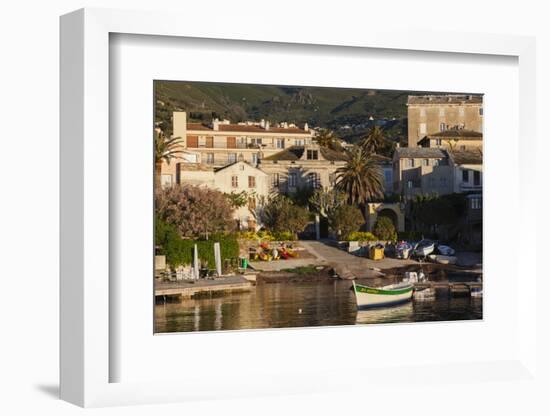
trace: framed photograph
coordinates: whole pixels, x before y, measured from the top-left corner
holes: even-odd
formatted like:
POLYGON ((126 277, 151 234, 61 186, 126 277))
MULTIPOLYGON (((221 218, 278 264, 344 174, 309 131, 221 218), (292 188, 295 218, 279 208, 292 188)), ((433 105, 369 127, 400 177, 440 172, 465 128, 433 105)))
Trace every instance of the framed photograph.
POLYGON ((535 117, 534 39, 512 36, 414 32, 348 29, 329 36, 320 29, 279 32, 264 26, 241 37, 222 24, 211 30, 172 14, 86 9, 61 17, 61 398, 84 407, 268 395, 363 391, 407 394, 425 384, 538 382, 535 375, 537 270, 530 245, 536 238, 536 217, 529 208, 536 193, 529 175, 529 154, 536 148, 535 117), (512 217, 524 232, 512 237, 506 224, 512 217), (533 143, 528 150, 519 144, 522 139, 533 143))

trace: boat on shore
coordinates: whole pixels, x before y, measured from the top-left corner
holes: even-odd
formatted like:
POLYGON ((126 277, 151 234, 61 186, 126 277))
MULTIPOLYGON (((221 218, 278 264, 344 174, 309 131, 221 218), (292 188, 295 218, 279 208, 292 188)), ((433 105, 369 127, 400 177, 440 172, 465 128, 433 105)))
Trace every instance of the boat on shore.
POLYGON ((415 245, 414 250, 413 252, 416 257, 422 257, 424 258, 430 254, 435 250, 435 242, 431 240, 425 239, 419 242, 419 243, 415 245))
POLYGON ((406 302, 411 300, 414 292, 414 286, 407 282, 400 283, 384 286, 379 288, 375 288, 358 284, 353 281, 353 286, 358 309, 372 308, 386 306, 390 306, 406 302))
POLYGON ((452 265, 456 264, 457 260, 457 257, 451 256, 441 255, 431 254, 427 256, 429 260, 435 263, 447 265, 452 265))
POLYGON ((396 245, 395 250, 395 254, 396 258, 401 259, 408 259, 410 255, 413 248, 413 246, 405 241, 401 241, 396 245))

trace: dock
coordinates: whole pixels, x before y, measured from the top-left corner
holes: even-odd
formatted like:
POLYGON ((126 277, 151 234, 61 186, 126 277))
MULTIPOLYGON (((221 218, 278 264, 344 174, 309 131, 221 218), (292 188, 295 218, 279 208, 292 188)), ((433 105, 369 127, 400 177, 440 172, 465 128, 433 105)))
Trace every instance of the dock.
POLYGON ((449 295, 458 294, 470 294, 472 291, 472 289, 479 290, 483 289, 483 283, 478 281, 457 282, 443 281, 428 281, 424 282, 420 282, 414 283, 415 290, 420 290, 429 288, 437 290, 438 289, 448 290, 449 295))
POLYGON ((164 282, 155 282, 155 297, 177 297, 190 298, 200 294, 226 293, 235 292, 248 291, 252 289, 253 285, 251 281, 241 276, 230 276, 225 278, 213 279, 201 279, 192 281, 164 282))

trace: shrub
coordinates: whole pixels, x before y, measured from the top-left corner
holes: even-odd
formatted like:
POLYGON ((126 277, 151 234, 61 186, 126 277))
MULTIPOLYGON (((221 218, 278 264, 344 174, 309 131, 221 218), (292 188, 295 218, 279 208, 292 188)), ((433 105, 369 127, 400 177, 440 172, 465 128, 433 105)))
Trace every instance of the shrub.
POLYGON ((359 230, 359 228, 364 224, 364 218, 359 208, 351 205, 342 205, 333 211, 328 219, 329 221, 329 227, 343 239, 347 239, 350 234, 359 230))
POLYGON ((291 232, 287 231, 283 231, 279 232, 275 232, 273 235, 273 239, 277 241, 293 241, 297 239, 295 234, 291 232))
POLYGON ((167 263, 173 268, 183 265, 189 265, 193 263, 194 245, 197 244, 198 256, 202 263, 207 263, 210 269, 215 268, 214 245, 215 241, 220 243, 220 251, 222 263, 226 260, 236 259, 239 255, 239 246, 236 237, 232 235, 214 235, 212 239, 206 240, 200 240, 182 239, 178 234, 174 226, 169 224, 158 218, 156 221, 155 239, 156 245, 160 247, 160 252, 166 256, 167 263))
POLYGON ((295 236, 298 233, 304 230, 309 220, 309 211, 302 207, 296 205, 288 198, 282 195, 278 195, 269 199, 269 200, 262 210, 261 217, 263 223, 268 230, 275 233, 280 232, 288 232, 295 236))
POLYGON ((377 241, 378 239, 373 233, 369 232, 354 231, 356 232, 351 232, 348 237, 349 242, 350 241, 377 241))
POLYGON ((397 239, 397 235, 394 224, 391 219, 385 216, 378 217, 373 230, 375 235, 381 240, 385 240, 394 241, 397 239))
POLYGON ((186 185, 188 186, 176 186, 159 190, 156 195, 155 200, 156 212, 160 219, 169 224, 173 225, 181 237, 195 238, 203 237, 208 233, 228 232, 234 230, 236 223, 233 218, 233 209, 225 195, 217 190, 186 185))

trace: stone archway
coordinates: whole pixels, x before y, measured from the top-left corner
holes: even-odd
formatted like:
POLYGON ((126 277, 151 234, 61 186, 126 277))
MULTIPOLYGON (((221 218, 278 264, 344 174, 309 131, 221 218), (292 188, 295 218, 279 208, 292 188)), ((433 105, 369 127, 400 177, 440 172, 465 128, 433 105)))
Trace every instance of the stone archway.
POLYGON ((392 222, 396 230, 398 230, 399 226, 398 219, 398 215, 393 209, 389 208, 383 208, 377 211, 377 218, 384 217, 388 217, 392 222))
POLYGON ((395 227, 398 232, 401 232, 405 230, 405 217, 404 212, 399 203, 368 203, 366 209, 367 229, 372 232, 377 219, 380 216, 385 216, 390 218, 394 224, 395 227))

